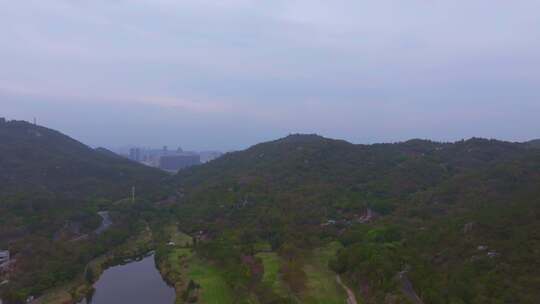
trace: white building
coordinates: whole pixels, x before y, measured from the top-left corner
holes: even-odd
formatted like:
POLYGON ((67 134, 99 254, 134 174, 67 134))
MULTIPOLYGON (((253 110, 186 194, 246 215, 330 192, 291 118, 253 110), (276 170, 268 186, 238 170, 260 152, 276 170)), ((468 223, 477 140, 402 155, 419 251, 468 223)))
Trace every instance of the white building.
POLYGON ((10 255, 9 251, 5 250, 6 251, 0 251, 0 265, 1 265, 9 261, 10 259, 10 255))

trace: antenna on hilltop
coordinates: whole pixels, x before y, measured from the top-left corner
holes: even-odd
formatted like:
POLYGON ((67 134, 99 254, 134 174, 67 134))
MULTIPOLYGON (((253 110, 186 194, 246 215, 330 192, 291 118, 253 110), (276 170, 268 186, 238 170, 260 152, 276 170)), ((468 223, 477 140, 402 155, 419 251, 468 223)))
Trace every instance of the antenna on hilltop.
POLYGON ((135 200, 135 186, 132 186, 132 194, 131 192, 132 196, 131 199, 133 204, 135 200))

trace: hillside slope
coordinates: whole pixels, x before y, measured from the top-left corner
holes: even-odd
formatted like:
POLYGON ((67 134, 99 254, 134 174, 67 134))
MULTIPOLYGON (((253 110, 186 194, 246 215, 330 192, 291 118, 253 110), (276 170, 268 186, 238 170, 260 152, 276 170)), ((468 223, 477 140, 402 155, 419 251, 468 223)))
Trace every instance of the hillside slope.
POLYGON ((53 130, 20 121, 12 121, 0 125, 0 193, 3 195, 22 192, 35 192, 60 193, 64 196, 76 199, 84 195, 92 195, 96 197, 107 195, 119 196, 122 190, 123 196, 127 196, 133 184, 144 189, 154 189, 153 184, 157 183, 164 175, 159 171, 114 155, 103 153, 103 149, 95 150, 65 135, 53 130))
POLYGON ((2 216, 0 223, 0 245, 16 235, 22 235, 30 229, 44 234, 51 233, 64 223, 65 219, 91 201, 113 201, 130 196, 133 185, 141 197, 159 196, 163 189, 162 185, 168 176, 160 171, 105 152, 103 148, 95 150, 65 135, 53 130, 21 121, 10 121, 0 125, 0 209, 2 216))
POLYGON ((29 296, 38 296, 45 290, 58 286, 81 274, 88 261, 125 241, 133 232, 139 220, 138 209, 149 210, 150 203, 166 197, 171 190, 166 187, 170 176, 156 169, 144 166, 115 155, 103 149, 93 149, 73 139, 54 130, 20 121, 0 122, 0 250, 9 250, 13 261, 8 268, 0 269, 0 280, 8 279, 9 283, 0 287, 0 295, 4 293, 16 303, 23 301, 29 296), (114 223, 106 233, 96 232, 101 223, 100 210, 109 210, 114 223), (130 197, 133 185, 137 191, 137 199, 135 203, 118 204, 119 200, 130 197))
POLYGON ((526 143, 533 147, 538 148, 540 148, 540 139, 537 139, 529 141, 526 143))
POLYGON ((205 237, 216 240, 218 248, 225 238, 229 244, 237 244, 248 254, 266 242, 284 258, 281 270, 290 288, 302 298, 306 275, 301 275, 311 250, 338 239, 344 246, 330 263, 333 269, 344 276, 366 303, 401 302, 407 297, 397 277, 407 277, 418 294, 426 303, 485 303, 490 302, 535 303, 540 297, 533 285, 540 279, 527 265, 536 265, 540 261, 535 254, 540 248, 540 243, 525 240, 538 237, 540 210, 540 151, 527 144, 475 138, 453 143, 440 143, 422 140, 414 140, 393 144, 357 145, 313 135, 292 135, 276 141, 260 144, 243 151, 228 154, 208 164, 180 172, 175 178, 183 194, 176 212, 185 226, 206 232, 205 237), (484 287, 490 284, 501 287, 497 292, 484 287), (363 220, 372 211, 376 217, 363 220))
POLYGON ((197 200, 195 208, 203 210, 201 216, 219 215, 222 220, 224 216, 238 212, 233 208, 242 202, 278 201, 273 205, 255 204, 259 207, 280 208, 280 212, 292 208, 286 215, 308 217, 318 223, 324 217, 334 215, 336 211, 349 208, 361 210, 368 205, 382 212, 395 202, 408 198, 413 194, 440 185, 445 181, 461 174, 482 170, 497 164, 519 159, 538 152, 524 144, 474 138, 454 143, 440 143, 422 140, 414 140, 393 144, 357 145, 313 135, 292 135, 279 140, 256 145, 244 151, 230 153, 208 164, 182 171, 175 177, 178 183, 188 195, 185 200, 197 200))

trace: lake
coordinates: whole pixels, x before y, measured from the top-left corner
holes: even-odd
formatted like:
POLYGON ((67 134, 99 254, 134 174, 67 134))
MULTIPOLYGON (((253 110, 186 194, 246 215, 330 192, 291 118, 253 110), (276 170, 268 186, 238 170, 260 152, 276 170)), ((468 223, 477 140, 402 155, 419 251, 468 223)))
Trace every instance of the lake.
POLYGON ((175 299, 175 291, 164 282, 160 274, 156 268, 153 255, 149 255, 138 261, 131 262, 127 264, 108 268, 94 285, 95 291, 92 298, 89 302, 84 300, 79 304, 115 304, 119 303, 134 304, 173 304, 175 299))

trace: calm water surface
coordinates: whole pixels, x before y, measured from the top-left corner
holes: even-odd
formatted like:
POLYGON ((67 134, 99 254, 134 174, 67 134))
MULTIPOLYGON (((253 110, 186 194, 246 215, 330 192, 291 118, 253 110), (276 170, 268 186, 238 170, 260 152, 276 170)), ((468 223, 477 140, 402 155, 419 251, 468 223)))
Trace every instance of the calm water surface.
POLYGON ((116 304, 120 303, 131 304, 173 304, 175 299, 175 294, 174 289, 168 286, 163 280, 155 266, 154 256, 150 255, 139 261, 132 262, 125 265, 114 266, 106 270, 94 285, 95 292, 90 302, 82 301, 81 304, 116 304))

